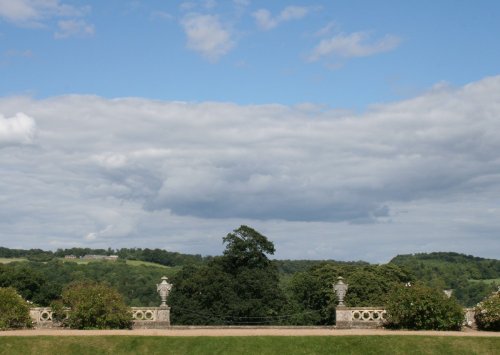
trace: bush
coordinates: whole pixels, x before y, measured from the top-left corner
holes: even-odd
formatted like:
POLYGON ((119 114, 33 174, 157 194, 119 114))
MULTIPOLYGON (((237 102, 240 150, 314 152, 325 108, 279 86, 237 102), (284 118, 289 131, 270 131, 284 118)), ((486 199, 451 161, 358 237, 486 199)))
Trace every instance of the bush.
POLYGON ((500 331, 500 292, 496 292, 496 293, 486 299, 475 307, 475 319, 478 329, 496 331, 500 331))
POLYGON ((121 295, 114 289, 103 283, 87 282, 78 282, 69 285, 63 292, 62 298, 63 304, 71 309, 66 323, 70 328, 83 329, 96 328, 101 329, 124 328, 131 328, 132 324, 132 316, 121 295))
POLYGON ((0 288, 0 330, 16 328, 32 327, 32 323, 29 312, 30 310, 29 304, 17 293, 15 289, 11 287, 0 288))
POLYGON ((419 330, 460 330, 464 320, 464 311, 454 298, 447 298, 443 292, 419 284, 409 286, 397 286, 390 295, 386 307, 386 326, 390 328, 399 328, 419 330))

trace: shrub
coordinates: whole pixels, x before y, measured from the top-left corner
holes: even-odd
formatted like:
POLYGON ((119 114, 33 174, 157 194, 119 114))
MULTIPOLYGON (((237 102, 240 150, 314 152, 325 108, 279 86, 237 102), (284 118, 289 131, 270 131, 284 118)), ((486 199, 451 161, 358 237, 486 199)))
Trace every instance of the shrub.
POLYGON ((101 329, 124 328, 131 328, 132 322, 132 316, 121 295, 114 289, 103 283, 87 282, 76 282, 68 286, 63 292, 62 298, 63 304, 71 309, 66 323, 70 328, 83 329, 96 328, 101 329))
POLYGON ((454 298, 447 298, 443 292, 428 287, 420 284, 409 286, 398 286, 391 292, 386 305, 386 326, 390 328, 399 328, 421 330, 460 330, 464 320, 464 311, 454 298))
POLYGON ((29 304, 17 293, 15 289, 11 287, 0 288, 0 330, 16 328, 32 327, 32 323, 29 312, 30 310, 29 304))
POLYGON ((482 302, 479 303, 475 308, 475 319, 478 329, 496 331, 500 331, 500 292, 495 293, 482 302))

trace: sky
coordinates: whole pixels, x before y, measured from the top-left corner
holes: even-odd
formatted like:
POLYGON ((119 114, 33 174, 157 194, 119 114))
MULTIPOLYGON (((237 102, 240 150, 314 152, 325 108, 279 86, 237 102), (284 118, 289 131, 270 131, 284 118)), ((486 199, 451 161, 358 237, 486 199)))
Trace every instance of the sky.
POLYGON ((180 1, 0 0, 0 247, 52 249, 78 247, 106 248, 144 247, 214 256, 223 252, 222 237, 245 223, 275 242, 276 258, 358 260, 382 263, 399 254, 447 250, 497 259, 500 251, 500 2, 496 1, 271 1, 180 1))

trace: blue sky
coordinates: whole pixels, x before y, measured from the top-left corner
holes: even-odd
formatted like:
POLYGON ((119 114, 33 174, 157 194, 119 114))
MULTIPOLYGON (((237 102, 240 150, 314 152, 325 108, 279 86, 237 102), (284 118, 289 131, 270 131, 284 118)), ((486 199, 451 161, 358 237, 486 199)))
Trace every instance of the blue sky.
POLYGON ((106 247, 157 247, 189 253, 216 254, 222 252, 221 237, 241 224, 253 226, 275 242, 279 258, 327 258, 384 262, 399 253, 450 251, 498 258, 500 229, 500 44, 499 1, 327 1, 305 2, 236 0, 232 1, 140 1, 0 0, 0 245, 23 248, 106 247))
MULTIPOLYGON (((32 6, 39 16, 23 16, 12 10, 0 10, 0 73, 3 79, 0 88, 0 95, 28 95, 39 98, 69 94, 93 94, 109 98, 122 97, 144 97, 163 100, 217 101, 253 104, 273 103, 292 104, 311 102, 338 108, 363 109, 372 104, 397 100, 415 95, 443 81, 457 86, 497 73, 500 57, 497 37, 500 30, 497 18, 500 8, 498 1, 422 1, 414 2, 392 1, 325 1, 298 3, 283 1, 200 2, 150 1, 47 1, 32 6), (211 21, 201 31, 199 42, 190 47, 186 23, 190 17, 194 27, 204 16, 211 21), (344 37, 344 46, 311 60, 312 54, 321 41, 327 41, 344 37), (267 27, 259 26, 256 13, 268 10, 267 27), (287 9, 295 9, 296 15, 283 16, 287 9), (215 46, 202 44, 214 36, 215 46), (392 40, 385 49, 380 42, 388 38, 392 40), (61 30, 62 23, 72 24, 71 29, 61 30), (351 52, 357 44, 363 53, 351 52), (226 35, 224 39, 217 39, 217 31, 226 35), (353 34, 362 34, 363 39, 356 41, 353 34), (71 5, 71 11, 63 9, 71 5)), ((1 4, 21 2, 30 5, 38 2, 4 0, 1 4)))

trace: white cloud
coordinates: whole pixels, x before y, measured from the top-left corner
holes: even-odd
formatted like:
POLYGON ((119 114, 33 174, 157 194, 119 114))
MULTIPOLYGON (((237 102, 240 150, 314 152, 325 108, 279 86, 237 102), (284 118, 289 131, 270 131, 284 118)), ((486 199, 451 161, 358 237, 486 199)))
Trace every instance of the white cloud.
POLYGON ((93 36, 95 32, 94 25, 88 23, 83 20, 62 20, 58 22, 58 26, 59 30, 53 35, 57 39, 63 39, 71 37, 86 37, 93 36))
POLYGON ((253 13, 253 16, 255 19, 259 28, 263 30, 269 30, 274 28, 280 24, 288 21, 300 19, 306 16, 310 12, 310 8, 306 7, 294 6, 286 6, 277 16, 273 17, 269 10, 265 9, 260 9, 253 13))
POLYGON ((390 51, 394 49, 399 45, 401 41, 399 37, 392 35, 387 35, 382 38, 375 41, 370 41, 370 34, 367 32, 355 32, 348 34, 340 34, 328 39, 323 39, 313 50, 309 57, 309 61, 316 61, 325 57, 330 57, 330 56, 343 58, 364 57, 373 55, 378 53, 390 51))
POLYGON ((2 145, 17 144, 29 144, 33 141, 35 134, 36 127, 34 119, 30 117, 23 113, 18 113, 13 117, 7 118, 0 114, 0 148, 2 145))
POLYGON ((10 118, 0 120, 2 142, 13 144, 0 150, 0 245, 43 248, 49 242, 55 247, 81 243, 95 247, 122 246, 162 247, 187 252, 220 253, 220 237, 244 223, 255 227, 276 242, 279 257, 306 257, 383 261, 400 252, 451 250, 496 257, 499 252, 500 215, 497 198, 500 194, 500 104, 497 99, 500 92, 500 77, 492 77, 457 88, 439 86, 413 99, 377 106, 362 114, 334 111, 305 104, 296 106, 166 102, 143 99, 107 99, 91 96, 67 96, 40 100, 18 97, 0 99, 0 111, 10 118), (33 142, 34 121, 23 116, 36 118, 36 145, 24 146, 17 144, 33 142), (22 109, 25 115, 12 115, 22 109))
POLYGON ((88 7, 77 7, 63 3, 58 0, 0 0, 0 17, 19 25, 30 25, 37 26, 41 25, 43 20, 51 17, 72 16, 70 17, 81 16, 87 13, 89 9, 88 7))
POLYGON ((192 50, 198 52, 210 61, 216 61, 221 57, 229 52, 233 48, 234 42, 231 37, 231 33, 228 28, 224 27, 217 16, 213 15, 188 14, 181 22, 187 37, 187 47, 192 50))

